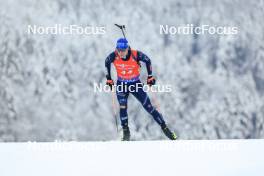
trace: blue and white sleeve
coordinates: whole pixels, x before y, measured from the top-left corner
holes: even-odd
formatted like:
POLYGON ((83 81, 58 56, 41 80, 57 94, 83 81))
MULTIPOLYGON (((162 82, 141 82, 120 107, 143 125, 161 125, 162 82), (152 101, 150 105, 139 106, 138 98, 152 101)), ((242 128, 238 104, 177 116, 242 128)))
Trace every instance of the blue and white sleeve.
POLYGON ((145 63, 146 65, 148 76, 152 76, 152 70, 151 61, 149 57, 140 51, 138 51, 138 57, 139 61, 141 61, 145 63))
POLYGON ((115 58, 115 54, 113 51, 112 53, 108 55, 108 56, 105 60, 105 65, 106 73, 106 77, 107 79, 111 79, 111 64, 114 60, 115 58))

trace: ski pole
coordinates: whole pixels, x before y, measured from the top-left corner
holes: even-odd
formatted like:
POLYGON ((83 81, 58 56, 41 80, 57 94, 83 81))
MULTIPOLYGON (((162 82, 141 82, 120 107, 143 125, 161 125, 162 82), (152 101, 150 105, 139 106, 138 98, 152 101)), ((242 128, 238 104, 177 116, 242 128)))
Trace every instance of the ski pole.
POLYGON ((112 106, 114 114, 115 123, 117 131, 118 133, 118 124, 117 117, 118 119, 117 114, 117 109, 116 111, 117 108, 115 98, 115 91, 112 91, 112 106))
MULTIPOLYGON (((117 108, 115 100, 115 94, 113 90, 112 92, 112 102, 113 108, 115 119, 115 120, 117 131, 118 133, 118 126, 117 117, 117 113, 116 108, 117 110, 116 106, 117 108)), ((124 28, 125 30, 125 25, 121 25, 115 24, 115 26, 116 26, 121 30, 124 37, 125 38, 126 38, 124 28)))
POLYGON ((152 91, 151 87, 150 85, 150 89, 153 99, 154 107, 156 107, 159 112, 160 110, 160 108, 158 100, 156 95, 155 92, 152 91))

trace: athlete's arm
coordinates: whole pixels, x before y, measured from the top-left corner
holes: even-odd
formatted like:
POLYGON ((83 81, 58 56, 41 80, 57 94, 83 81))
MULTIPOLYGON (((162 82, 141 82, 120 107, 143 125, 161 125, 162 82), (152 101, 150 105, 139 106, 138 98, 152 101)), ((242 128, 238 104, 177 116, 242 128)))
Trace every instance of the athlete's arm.
POLYGON ((111 64, 114 60, 115 58, 115 53, 113 52, 106 58, 105 63, 106 73, 106 77, 107 79, 111 79, 111 64))
POLYGON ((147 72, 149 76, 152 76, 152 72, 151 61, 149 57, 140 51, 138 51, 137 56, 138 56, 138 60, 144 62, 146 64, 147 72))

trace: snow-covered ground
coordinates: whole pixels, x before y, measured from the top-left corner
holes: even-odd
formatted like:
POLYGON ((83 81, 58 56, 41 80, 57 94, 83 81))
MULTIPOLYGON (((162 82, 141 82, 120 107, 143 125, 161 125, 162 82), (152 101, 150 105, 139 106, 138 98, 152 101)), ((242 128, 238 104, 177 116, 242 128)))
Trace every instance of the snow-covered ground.
POLYGON ((107 142, 68 142, 40 143, 0 143, 0 172, 1 176, 95 176, 99 175, 106 176, 137 176, 135 175, 152 176, 159 175, 166 176, 175 175, 194 176, 198 175, 205 176, 263 176, 264 172, 264 159, 263 154, 264 140, 181 140, 177 141, 143 141, 121 142, 117 141, 107 142))

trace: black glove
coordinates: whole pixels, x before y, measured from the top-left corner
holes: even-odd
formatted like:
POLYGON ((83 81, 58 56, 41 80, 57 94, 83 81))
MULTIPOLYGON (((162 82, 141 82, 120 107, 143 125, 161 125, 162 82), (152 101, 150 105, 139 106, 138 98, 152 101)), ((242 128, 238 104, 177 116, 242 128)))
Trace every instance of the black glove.
POLYGON ((148 76, 147 83, 149 86, 155 85, 156 81, 154 77, 152 76, 148 76))
POLYGON ((114 85, 114 82, 107 74, 106 79, 107 77, 106 85, 110 86, 111 89, 111 91, 114 85))

